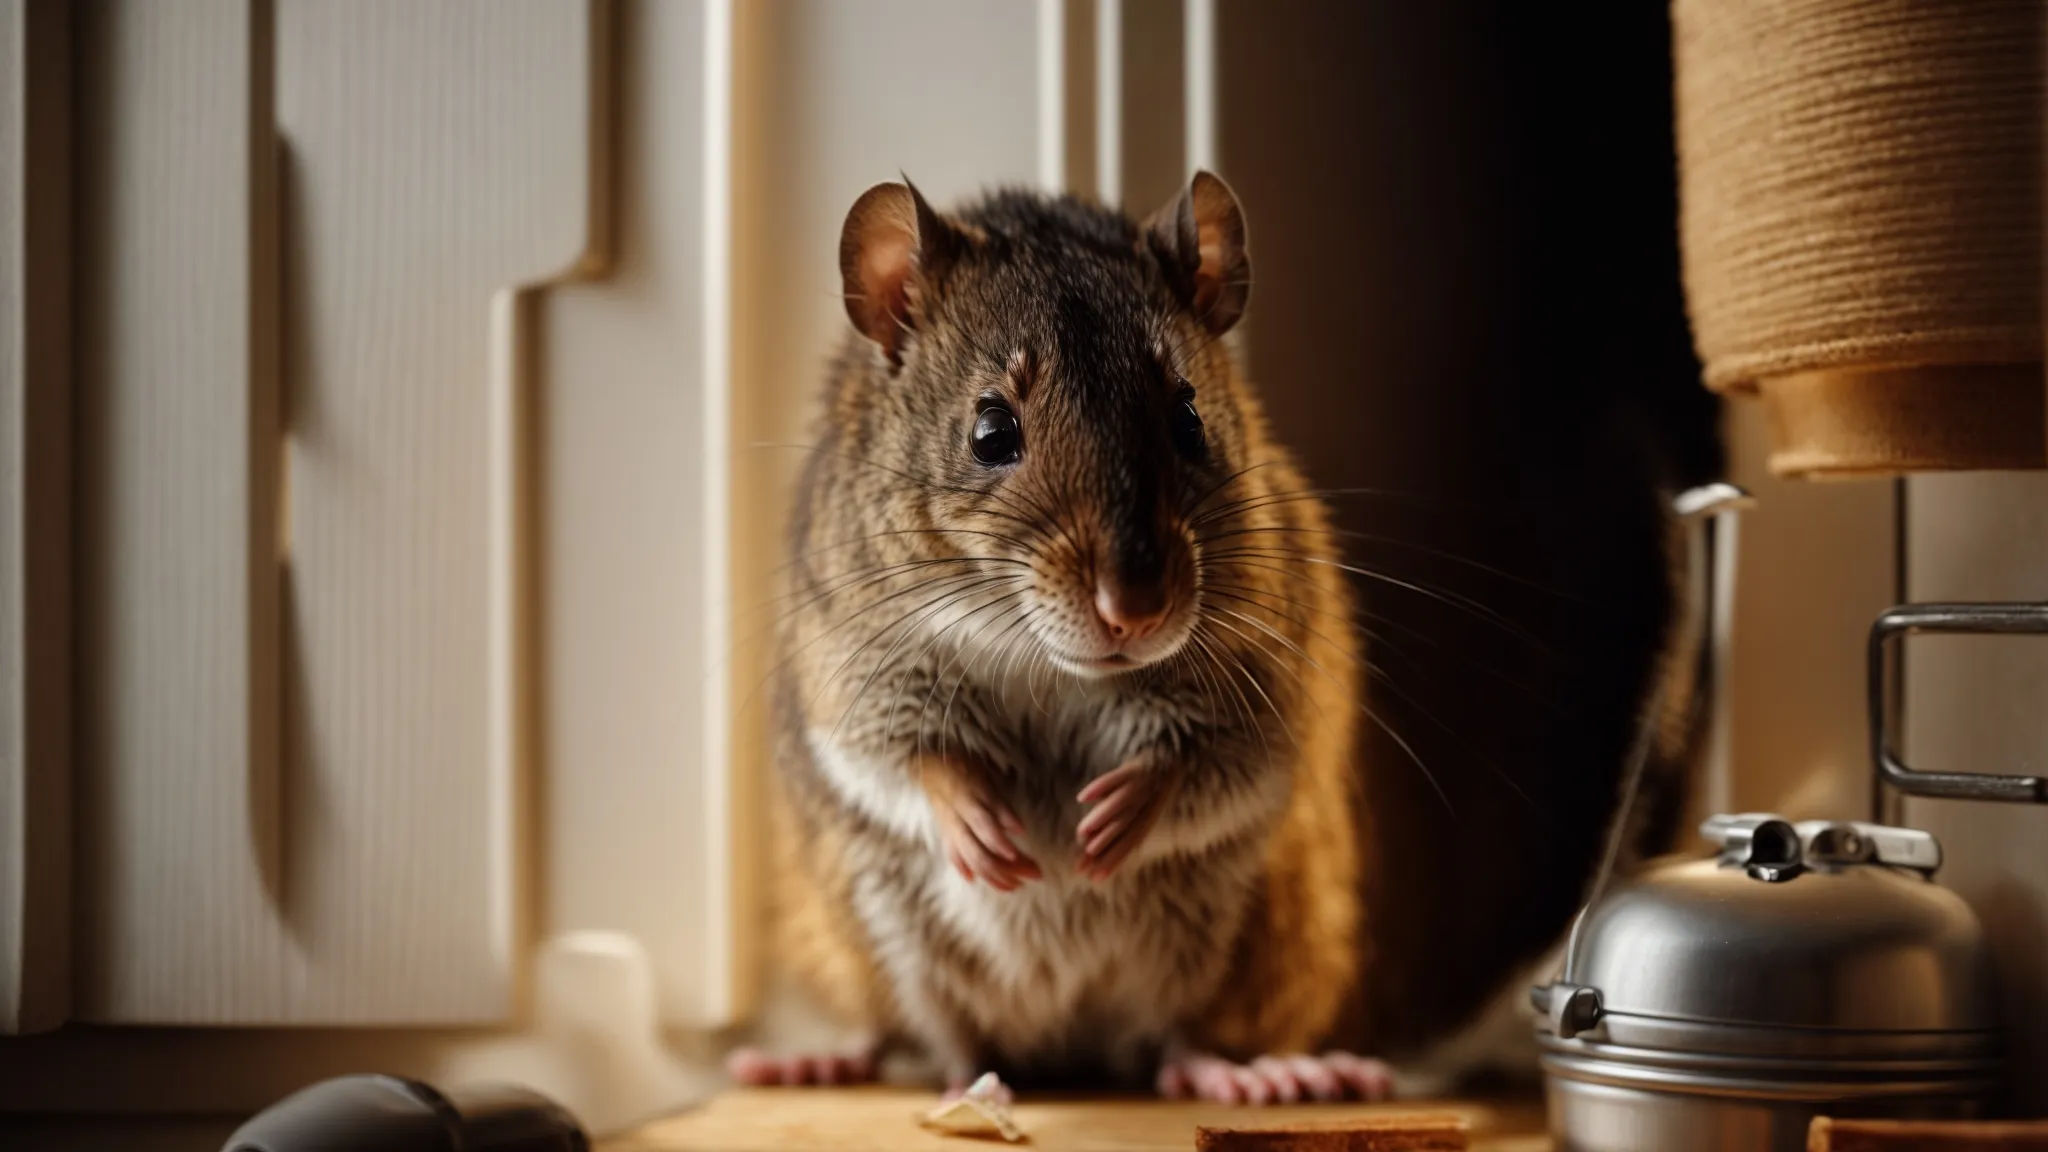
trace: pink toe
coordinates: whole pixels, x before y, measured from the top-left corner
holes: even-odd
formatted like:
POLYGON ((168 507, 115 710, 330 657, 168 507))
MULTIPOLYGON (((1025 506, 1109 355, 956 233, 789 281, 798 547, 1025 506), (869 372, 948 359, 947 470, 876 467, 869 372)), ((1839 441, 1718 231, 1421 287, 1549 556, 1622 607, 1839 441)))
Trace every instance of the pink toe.
POLYGON ((1363 1100, 1372 1101, 1386 1100, 1392 1093, 1391 1069, 1381 1061, 1359 1057, 1345 1052, 1334 1051, 1323 1054, 1322 1062, 1336 1074, 1350 1092, 1363 1100))
POLYGON ((734 1051, 728 1055, 726 1062, 728 1074, 736 1081, 742 1084, 757 1086, 779 1083, 776 1063, 759 1050, 751 1048, 742 1048, 734 1051))
POLYGON ((1314 1056, 1296 1055, 1286 1058, 1297 1078, 1308 1094, 1318 1101, 1332 1101, 1341 1099, 1345 1088, 1336 1075, 1314 1056))
POLYGON ((1299 1102, 1303 1094, 1303 1088, 1289 1063, 1269 1056, 1255 1059, 1250 1067, 1269 1087, 1276 1103, 1291 1104, 1299 1102))
POLYGON ((1202 1098, 1223 1104, 1238 1104, 1244 1102, 1244 1093, 1230 1066, 1221 1061, 1210 1060, 1197 1063, 1192 1071, 1193 1081, 1198 1095, 1202 1098))
POLYGON ((864 1052, 848 1055, 833 1053, 810 1055, 772 1056, 756 1048, 741 1048, 728 1055, 725 1066, 737 1084, 752 1086, 834 1085, 871 1082, 874 1078, 874 1066, 871 1054, 864 1052))
POLYGON ((1233 1074, 1244 1094, 1247 1103, 1256 1106, 1263 1106, 1273 1102, 1273 1090, 1263 1077, 1248 1067, 1238 1067, 1233 1070, 1233 1074))

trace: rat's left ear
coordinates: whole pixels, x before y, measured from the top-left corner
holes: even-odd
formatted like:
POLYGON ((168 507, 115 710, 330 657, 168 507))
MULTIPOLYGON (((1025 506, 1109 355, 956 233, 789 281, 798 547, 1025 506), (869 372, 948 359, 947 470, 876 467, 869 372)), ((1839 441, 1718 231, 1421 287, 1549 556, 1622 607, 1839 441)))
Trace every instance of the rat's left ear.
POLYGON ((1243 214, 1237 199, 1224 180, 1206 171, 1198 171, 1178 195, 1145 221, 1145 241, 1167 272, 1182 302, 1208 330, 1219 335, 1233 327, 1243 313, 1250 297, 1251 276, 1243 214))

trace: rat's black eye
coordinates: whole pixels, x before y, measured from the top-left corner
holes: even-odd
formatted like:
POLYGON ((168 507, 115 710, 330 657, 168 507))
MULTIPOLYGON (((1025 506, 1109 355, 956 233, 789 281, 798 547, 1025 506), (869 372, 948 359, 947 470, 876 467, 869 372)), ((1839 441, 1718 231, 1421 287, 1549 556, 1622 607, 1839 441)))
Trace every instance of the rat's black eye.
POLYGON ((1019 425, 1015 416, 1009 409, 1000 405, 988 405, 980 411, 970 436, 970 447, 975 460, 984 466, 993 467, 1012 462, 1018 458, 1021 438, 1019 425))
POLYGON ((1188 459, 1199 461, 1206 456, 1206 439, 1203 421, 1194 404, 1194 390, 1184 383, 1176 393, 1172 417, 1172 434, 1176 446, 1188 459))

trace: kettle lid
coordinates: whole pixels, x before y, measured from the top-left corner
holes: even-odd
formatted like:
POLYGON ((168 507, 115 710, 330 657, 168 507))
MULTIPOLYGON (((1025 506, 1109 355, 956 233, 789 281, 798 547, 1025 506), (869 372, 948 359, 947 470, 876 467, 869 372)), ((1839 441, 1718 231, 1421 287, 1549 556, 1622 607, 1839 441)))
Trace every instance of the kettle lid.
POLYGON ((1713 817, 1700 830, 1722 846, 1716 858, 1665 863, 1613 888, 1575 923, 1564 981, 1580 1012, 1615 1013, 1699 1023, 1881 1032, 1991 1031, 1997 1028, 1988 957, 1980 923, 1962 898, 1930 881, 1941 860, 1939 844, 1926 832, 1854 822, 1810 821, 1795 824, 1772 814, 1713 817))

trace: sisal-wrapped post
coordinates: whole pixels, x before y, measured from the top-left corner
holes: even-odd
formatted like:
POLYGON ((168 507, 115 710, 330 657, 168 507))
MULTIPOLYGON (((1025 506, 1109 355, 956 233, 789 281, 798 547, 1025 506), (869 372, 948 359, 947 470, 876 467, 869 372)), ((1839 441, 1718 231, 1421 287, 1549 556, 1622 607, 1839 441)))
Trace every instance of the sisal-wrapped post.
POLYGON ((2043 4, 2038 0, 1675 0, 1673 5, 1685 281, 1695 339, 1710 388, 1760 395, 1771 413, 1773 470, 1783 475, 1854 476, 1946 469, 2036 468, 2048 465, 2042 323, 2043 4))

